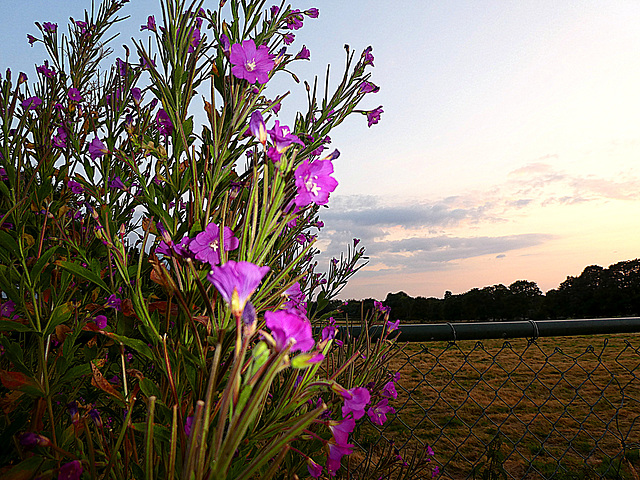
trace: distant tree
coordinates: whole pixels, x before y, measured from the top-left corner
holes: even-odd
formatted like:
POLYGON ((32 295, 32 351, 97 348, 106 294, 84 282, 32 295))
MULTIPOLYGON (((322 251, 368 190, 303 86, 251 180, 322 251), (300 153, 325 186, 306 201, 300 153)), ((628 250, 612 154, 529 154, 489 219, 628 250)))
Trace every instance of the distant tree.
POLYGON ((524 280, 519 280, 509 285, 509 291, 511 294, 509 298, 509 317, 516 319, 529 319, 537 317, 536 313, 540 310, 541 302, 543 294, 535 282, 524 280))

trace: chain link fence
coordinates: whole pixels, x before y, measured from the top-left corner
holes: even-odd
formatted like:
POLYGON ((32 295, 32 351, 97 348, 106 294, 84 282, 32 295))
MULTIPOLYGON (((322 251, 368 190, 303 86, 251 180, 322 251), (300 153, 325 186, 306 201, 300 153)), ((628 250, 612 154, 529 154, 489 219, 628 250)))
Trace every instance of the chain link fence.
POLYGON ((640 480, 640 333, 640 319, 618 319, 610 322, 589 321, 519 322, 502 325, 473 323, 412 326, 403 330, 391 368, 401 373, 394 415, 381 428, 372 425, 360 431, 360 445, 373 451, 392 442, 400 451, 425 450, 428 444, 436 453, 434 461, 440 468, 442 479, 580 479, 599 478, 640 480), (586 331, 600 335, 572 336, 586 331), (425 341, 426 337, 436 340, 448 337, 446 341, 425 341), (421 343, 407 342, 412 338, 420 339, 421 343))

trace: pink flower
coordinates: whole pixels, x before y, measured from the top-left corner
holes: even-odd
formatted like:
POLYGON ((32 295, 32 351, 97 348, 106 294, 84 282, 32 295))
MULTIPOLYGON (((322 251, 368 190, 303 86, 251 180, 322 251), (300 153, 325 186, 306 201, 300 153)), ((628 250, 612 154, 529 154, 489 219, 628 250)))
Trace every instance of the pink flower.
POLYGON ((311 459, 312 458, 307 458, 307 467, 310 474, 313 478, 319 478, 322 473, 323 469, 323 467, 318 464, 311 459))
POLYGON ((304 146, 304 143, 295 135, 291 133, 289 127, 285 126, 281 126, 277 119, 274 124, 274 128, 269 130, 268 131, 272 141, 275 146, 276 150, 281 153, 287 148, 294 143, 304 146))
POLYGON ((312 203, 319 205, 324 205, 328 203, 329 194, 334 191, 338 184, 337 180, 330 176, 333 172, 333 166, 331 160, 317 160, 312 163, 305 159, 301 165, 299 165, 294 174, 296 188, 297 186, 298 193, 294 200, 295 204, 300 207, 304 207, 312 203))
MULTIPOLYGON (((220 246, 220 228, 213 222, 206 226, 205 230, 197 235, 189 244, 189 248, 197 260, 210 263, 212 266, 219 264, 221 259, 219 250, 220 246)), ((225 251, 236 250, 239 245, 239 239, 233 236, 233 232, 230 228, 225 226, 223 230, 222 241, 225 251)))
POLYGON ((315 344, 312 334, 312 330, 310 322, 297 311, 293 310, 279 310, 275 312, 268 311, 264 314, 266 326, 272 331, 272 335, 276 343, 276 349, 280 351, 287 347, 290 343, 293 343, 290 352, 299 351, 306 352, 313 348, 315 344))
POLYGON ((364 387, 357 387, 352 389, 340 392, 340 395, 344 398, 344 403, 342 409, 342 414, 344 418, 350 413, 352 413, 355 420, 359 419, 364 415, 366 406, 370 401, 370 392, 364 387))
POLYGON ((249 298, 253 293, 269 270, 268 266, 259 267, 251 262, 236 262, 231 260, 219 267, 213 267, 207 278, 216 288, 230 307, 235 315, 241 315, 249 298))
POLYGON ((329 455, 327 459, 327 469, 332 476, 335 476, 336 471, 340 468, 341 460, 342 456, 351 454, 354 445, 348 443, 348 437, 355 427, 355 421, 351 416, 338 424, 330 427, 331 430, 334 437, 333 441, 329 445, 329 455))
POLYGON ((383 398, 377 405, 370 407, 367 411, 367 413, 373 423, 380 426, 384 424, 387 420, 387 414, 389 413, 393 414, 396 410, 388 405, 388 398, 383 398))
POLYGON ((393 381, 391 381, 386 384, 385 385, 382 391, 381 396, 396 399, 398 395, 393 381))
POLYGON ((295 59, 310 59, 310 52, 306 47, 304 44, 301 50, 295 57, 295 59))
POLYGON ((270 72, 274 66, 274 62, 269 55, 269 48, 265 45, 261 45, 257 49, 254 42, 251 38, 240 43, 231 45, 230 60, 233 66, 232 73, 236 78, 244 79, 253 85, 256 81, 262 84, 267 83, 270 72))
POLYGON ((381 113, 383 113, 382 106, 379 106, 379 107, 371 111, 366 112, 368 123, 368 127, 370 127, 374 124, 376 124, 379 122, 381 113))

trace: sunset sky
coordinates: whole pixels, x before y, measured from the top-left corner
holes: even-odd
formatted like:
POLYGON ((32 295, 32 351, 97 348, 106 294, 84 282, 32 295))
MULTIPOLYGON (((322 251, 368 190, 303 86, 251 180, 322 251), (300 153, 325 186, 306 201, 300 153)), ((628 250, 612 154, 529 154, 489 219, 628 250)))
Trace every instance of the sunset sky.
MULTIPOLYGON (((640 257, 640 92, 640 1, 437 1, 327 0, 315 2, 293 2, 297 8, 319 7, 319 19, 306 19, 291 50, 294 54, 304 43, 311 52, 311 62, 301 62, 297 71, 303 79, 324 74, 327 62, 332 64, 334 86, 344 63, 344 43, 349 44, 359 52, 371 44, 375 58, 372 81, 382 88, 363 102, 367 110, 383 105, 382 121, 368 129, 364 115, 349 120, 330 137, 342 154, 335 164, 339 185, 322 217, 326 225, 318 245, 330 256, 345 248, 354 237, 360 238, 370 257, 370 265, 356 276, 342 294, 342 298, 385 297, 388 292, 404 291, 413 296, 443 296, 446 289, 458 294, 472 288, 524 279, 537 282, 543 292, 556 287, 569 275, 578 275, 587 264, 603 265, 640 257)), ((0 24, 0 71, 9 66, 35 77, 34 65, 45 57, 42 47, 28 47, 26 33, 38 33, 33 21, 52 21, 64 26, 70 15, 79 18, 89 0, 25 0, 17 10, 15 0, 0 0, 3 18, 0 24)), ((156 0, 132 0, 124 11, 134 17, 123 24, 122 42, 140 34, 139 25, 160 9, 156 0)), ((292 89, 291 102, 280 112, 280 123, 293 124, 295 110, 305 99, 304 87, 278 78, 273 87, 292 89)), ((115 56, 123 56, 122 47, 115 47, 115 56)))

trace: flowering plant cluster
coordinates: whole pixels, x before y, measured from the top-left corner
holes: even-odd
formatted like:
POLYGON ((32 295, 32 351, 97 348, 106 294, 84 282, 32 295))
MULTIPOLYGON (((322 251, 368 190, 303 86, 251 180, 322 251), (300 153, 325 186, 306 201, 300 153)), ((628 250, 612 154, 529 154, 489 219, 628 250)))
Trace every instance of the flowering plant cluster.
MULTIPOLYGON (((363 324, 382 322, 385 334, 376 342, 340 336, 329 303, 367 260, 356 242, 323 273, 318 271, 316 238, 323 225, 317 215, 338 185, 333 166, 339 151, 328 153, 329 133, 353 112, 366 115, 369 126, 378 122, 383 109, 357 110, 358 104, 379 89, 368 80, 374 59, 369 47, 358 57, 348 47, 345 73, 339 85, 320 99, 315 87, 309 89, 309 108, 291 123, 275 118, 287 96, 267 93, 273 76, 290 74, 296 63, 311 57, 305 45, 296 55, 287 52, 305 21, 319 17, 317 8, 301 11, 284 4, 265 9, 265 1, 223 0, 212 11, 201 1, 162 0, 162 19, 149 16, 139 29, 145 37, 114 62, 107 38, 126 0, 105 0, 92 14, 71 22, 66 35, 53 23, 36 24, 41 35, 27 35, 28 44, 45 46, 50 58, 37 67, 35 79, 8 71, 0 80, 0 398, 4 413, 0 428, 6 447, 0 455, 2 478, 180 478, 215 479, 359 477, 342 460, 359 448, 353 438, 363 421, 382 426, 393 413, 397 379, 385 370, 397 323, 388 322, 388 311, 374 311, 363 324), (203 97, 203 112, 194 111, 203 97)), ((392 452, 385 468, 407 467, 397 452, 392 452)))

